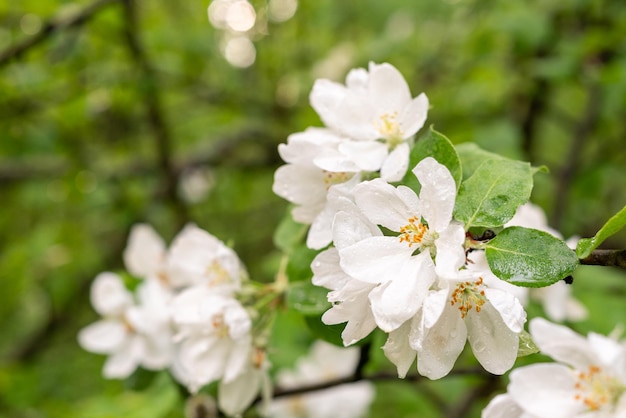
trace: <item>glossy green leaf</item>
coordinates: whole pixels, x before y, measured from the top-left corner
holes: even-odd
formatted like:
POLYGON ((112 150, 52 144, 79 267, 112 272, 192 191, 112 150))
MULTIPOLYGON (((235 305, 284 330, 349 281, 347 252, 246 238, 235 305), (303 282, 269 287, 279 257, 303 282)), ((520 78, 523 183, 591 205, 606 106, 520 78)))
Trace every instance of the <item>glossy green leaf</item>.
POLYGON ((327 299, 328 289, 313 285, 310 281, 303 281, 290 284, 286 294, 286 302, 288 307, 297 311, 305 315, 320 315, 331 307, 331 306, 327 299))
POLYGON ((492 227, 501 226, 513 217, 517 208, 528 201, 533 185, 533 171, 529 163, 503 159, 488 160, 481 164, 471 176, 461 184, 457 198, 454 213, 454 218, 464 223, 466 230, 475 226, 492 227))
POLYGON ((572 274, 578 265, 578 260, 573 250, 568 247, 565 242, 543 231, 521 227, 510 227, 503 230, 486 245, 486 255, 488 263, 493 273, 501 279, 516 285, 526 287, 542 287, 550 285, 572 274))
POLYGON ((605 240, 622 229, 626 224, 626 205, 619 212, 608 220, 596 234, 593 238, 583 238, 578 242, 576 250, 577 256, 582 259, 588 257, 594 249, 595 249, 605 240))
POLYGON ((462 178, 465 179, 469 178, 476 170, 480 165, 489 160, 506 160, 506 158, 501 155, 484 150, 474 143, 468 142, 455 146, 462 166, 462 178))
POLYGON ((427 157, 432 157, 449 169, 454 179, 458 189, 462 179, 462 171, 459 157, 455 148, 451 141, 444 135, 431 128, 428 133, 417 141, 412 150, 410 155, 409 170, 401 182, 417 192, 422 188, 415 176, 411 171, 420 161, 427 157))
POLYGON ((305 316, 305 321, 311 332, 314 336, 332 344, 342 347, 344 346, 342 341, 341 334, 345 328, 345 324, 327 325, 322 322, 320 314, 316 316, 305 316))
POLYGON ((288 211, 282 219, 274 233, 273 239, 275 246, 285 253, 289 253, 296 247, 303 242, 306 236, 309 226, 296 222, 288 211))

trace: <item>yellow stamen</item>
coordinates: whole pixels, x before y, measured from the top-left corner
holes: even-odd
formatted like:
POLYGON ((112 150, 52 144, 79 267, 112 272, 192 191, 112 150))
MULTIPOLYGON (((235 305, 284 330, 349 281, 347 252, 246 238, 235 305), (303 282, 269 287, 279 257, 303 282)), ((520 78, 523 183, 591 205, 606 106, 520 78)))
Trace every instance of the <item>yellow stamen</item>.
POLYGON ((477 313, 481 312, 482 308, 486 301, 485 293, 482 287, 483 281, 482 277, 477 281, 467 281, 458 284, 452 293, 450 302, 451 306, 459 304, 458 308, 461 313, 461 317, 465 318, 471 309, 475 309, 477 313))

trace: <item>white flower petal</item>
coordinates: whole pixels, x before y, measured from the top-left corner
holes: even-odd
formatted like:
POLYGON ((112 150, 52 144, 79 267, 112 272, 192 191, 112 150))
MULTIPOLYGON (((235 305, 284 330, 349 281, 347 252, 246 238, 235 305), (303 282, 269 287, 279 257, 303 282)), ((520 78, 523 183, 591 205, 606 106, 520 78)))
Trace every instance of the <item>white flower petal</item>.
POLYGON ((501 316, 502 320, 511 331, 515 333, 520 333, 523 329, 524 324, 526 320, 526 314, 524 309, 515 296, 503 290, 486 288, 484 290, 486 298, 501 316))
POLYGON ((515 402, 509 394, 500 394, 493 398, 484 410, 482 411, 481 418, 523 418, 524 411, 515 402))
POLYGON ((404 264, 409 263, 411 258, 411 254, 410 249, 404 244, 399 242, 396 237, 378 236, 365 239, 345 248, 339 249, 341 267, 347 274, 359 280, 371 283, 383 283, 396 277, 405 269, 404 264))
POLYGON ((406 187, 398 187, 397 189, 381 179, 374 179, 355 186, 354 190, 355 202, 359 208, 372 223, 381 225, 393 231, 397 231, 408 223, 408 219, 415 216, 419 217, 418 209, 419 205, 417 197, 413 191, 412 195, 408 192, 406 187))
POLYGON ((425 94, 422 93, 412 100, 408 106, 405 106, 399 116, 399 123, 401 131, 404 133, 404 139, 414 135, 418 130, 422 128, 426 120, 429 106, 429 101, 425 94))
POLYGON ((526 411, 539 418, 571 418, 583 410, 583 403, 575 398, 576 393, 574 375, 568 367, 558 364, 536 364, 513 370, 510 375, 510 383, 508 387, 508 391, 513 400, 526 411))
POLYGON ((468 340, 475 356, 481 364, 488 372, 499 375, 504 373, 512 368, 517 357, 519 342, 519 333, 511 331, 508 326, 504 323, 500 313, 489 303, 485 303, 479 313, 474 310, 470 310, 467 314, 465 321, 468 332, 468 340))
POLYGON ((542 353, 548 355, 556 360, 570 365, 579 370, 586 370, 588 366, 598 363, 594 355, 587 340, 583 337, 568 328, 564 326, 554 324, 542 318, 533 318, 529 324, 529 330, 535 343, 542 353))
POLYGON ((104 365, 103 372, 103 376, 108 379, 122 379, 128 377, 137 367, 143 354, 143 348, 141 338, 134 336, 124 342, 126 343, 112 355, 107 360, 104 365))
POLYGON ((457 190, 455 182, 448 168, 441 164, 431 157, 427 157, 418 163, 413 170, 413 172, 421 184, 421 188, 419 197, 421 205, 422 216, 428 223, 430 229, 438 232, 441 231, 449 225, 452 218, 452 213, 454 208, 457 190))
POLYGON ((128 331, 124 324, 120 321, 114 320, 101 320, 90 325, 82 329, 78 335, 78 341, 82 348, 88 351, 103 354, 107 354, 115 352, 125 342, 129 335, 128 331))
POLYGON ((373 289, 369 295, 372 311, 377 324, 383 331, 388 332, 396 329, 406 321, 415 315, 421 306, 424 299, 428 294, 428 290, 435 279, 434 266, 428 253, 421 253, 403 264, 401 269, 393 279, 373 289))
POLYGON ((405 325, 390 333, 386 342, 383 348, 385 355, 390 361, 396 365, 399 378, 404 378, 416 358, 417 352, 410 347, 408 337, 410 324, 408 321, 405 325))
POLYGON ((103 272, 97 276, 91 286, 90 296, 91 302, 95 310, 102 316, 121 316, 124 310, 133 304, 133 299, 131 294, 126 288, 121 278, 116 274, 108 272, 103 272))
POLYGON ((263 371, 257 369, 249 366, 248 370, 229 382, 221 381, 218 390, 218 404, 220 409, 229 416, 236 416, 246 410, 252 403, 259 393, 263 380, 263 371))
POLYGON ((466 256, 464 248, 465 237, 465 233, 463 225, 454 221, 445 228, 439 232, 439 237, 434 241, 437 249, 435 262, 438 275, 445 277, 453 277, 466 262, 466 256))
POLYGON ((369 68, 369 94, 372 102, 376 104, 380 114, 398 112, 410 103, 411 99, 411 95, 409 87, 406 81, 400 72, 393 66, 387 63, 378 64, 370 63, 369 68))
POLYGON ((354 210, 344 210, 337 212, 333 221, 333 241, 336 248, 342 249, 370 237, 383 235, 380 229, 366 218, 353 206, 354 210))
POLYGON ((389 182, 396 182, 401 181, 408 169, 410 148, 408 143, 404 142, 395 147, 393 151, 389 154, 382 165, 380 174, 382 179, 389 182))
POLYGON ((339 152, 346 156, 347 159, 355 164, 360 170, 367 171, 376 171, 380 170, 388 154, 387 146, 381 142, 369 141, 345 141, 338 145, 339 152))
POLYGON ((165 259, 166 246, 164 241, 150 225, 144 224, 137 224, 132 227, 129 237, 128 242, 123 254, 124 263, 129 272, 133 275, 142 278, 150 277, 156 275, 162 270, 165 259))
MULTIPOLYGON (((419 339, 418 362, 418 370, 420 374, 431 379, 438 379, 447 375, 451 370, 456 360, 464 348, 467 336, 467 330, 459 311, 454 307, 446 303, 440 316, 438 316, 437 321, 431 328, 419 327, 425 335, 419 336, 411 335, 412 345, 416 349, 414 341, 419 339)), ((440 298, 433 298, 429 297, 424 302, 423 318, 422 323, 433 321, 425 321, 430 312, 437 312, 439 308, 429 307, 433 301, 440 305, 440 298)))

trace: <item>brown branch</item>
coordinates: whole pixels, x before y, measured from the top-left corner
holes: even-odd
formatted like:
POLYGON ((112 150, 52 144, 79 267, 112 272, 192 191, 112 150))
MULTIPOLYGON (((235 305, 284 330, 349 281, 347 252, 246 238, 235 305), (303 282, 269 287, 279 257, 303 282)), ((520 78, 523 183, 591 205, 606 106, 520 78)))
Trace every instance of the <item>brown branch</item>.
POLYGON ((12 45, 0 53, 0 67, 1 67, 20 57, 29 50, 45 41, 58 31, 66 28, 79 26, 87 22, 106 6, 120 0, 97 0, 79 11, 68 16, 65 14, 60 14, 50 19, 44 23, 40 31, 34 35, 12 45))
POLYGON ((132 59, 138 67, 141 73, 141 91, 146 109, 148 124, 153 133, 157 150, 159 166, 163 179, 164 194, 174 210, 180 228, 188 221, 187 209, 184 203, 179 197, 177 193, 178 174, 174 168, 171 158, 171 145, 172 141, 170 129, 163 112, 161 96, 159 92, 159 84, 153 67, 136 32, 138 25, 135 0, 122 0, 125 21, 124 32, 126 43, 132 59))
POLYGON ((589 256, 585 258, 580 260, 581 265, 593 265, 602 266, 617 267, 622 269, 626 269, 626 250, 594 250, 589 256))

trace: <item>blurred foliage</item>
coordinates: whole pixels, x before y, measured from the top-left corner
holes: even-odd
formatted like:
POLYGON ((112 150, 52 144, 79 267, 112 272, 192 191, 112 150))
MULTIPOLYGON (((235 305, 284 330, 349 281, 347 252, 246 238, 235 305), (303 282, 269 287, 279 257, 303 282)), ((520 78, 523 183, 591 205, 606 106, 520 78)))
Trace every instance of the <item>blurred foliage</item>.
MULTIPOLYGON (((89 284, 99 271, 121 268, 121 254, 131 224, 148 221, 169 240, 185 222, 192 221, 234 246, 255 280, 272 280, 279 255, 271 238, 288 205, 271 193, 273 171, 281 163, 275 148, 290 134, 321 123, 308 104, 308 92, 317 76, 341 81, 349 69, 372 61, 393 63, 406 77, 414 93, 426 92, 432 105, 428 121, 455 143, 474 141, 485 149, 548 167, 551 174, 539 174, 532 199, 548 211, 551 225, 569 235, 590 236, 626 202, 626 8, 620 0, 460 0, 408 2, 400 0, 347 2, 333 0, 301 1, 294 18, 280 24, 269 22, 256 39, 256 63, 247 69, 232 68, 220 54, 220 34, 207 22, 207 1, 108 1, 76 25, 49 27, 45 22, 81 11, 92 3, 63 0, 25 0, 0 3, 0 256, 0 417, 182 417, 183 401, 167 375, 156 375, 143 391, 133 391, 127 383, 100 379, 103 357, 81 351, 76 342, 77 330, 96 319, 88 299, 89 284), (42 40, 10 60, 2 53, 44 32, 42 40), (202 186, 197 194, 182 193, 194 184, 202 186)), ((383 381, 371 416, 383 416, 393 409, 395 417, 454 416, 468 388, 493 388, 492 378, 454 376, 434 383, 383 381)), ((591 314, 577 329, 609 332, 625 318, 626 274, 597 267, 583 267, 575 274, 574 293, 587 303, 591 314)), ((279 315, 272 361, 276 366, 290 366, 312 339, 301 317, 279 315)), ((624 231, 605 242, 605 248, 626 248, 624 231)), ((371 367, 394 372, 377 349, 371 367)), ((489 393, 479 394, 469 416, 477 416, 489 393)), ((473 364, 470 356, 462 356, 456 367, 473 364)), ((252 2, 261 14, 267 4, 257 0, 252 2)))

